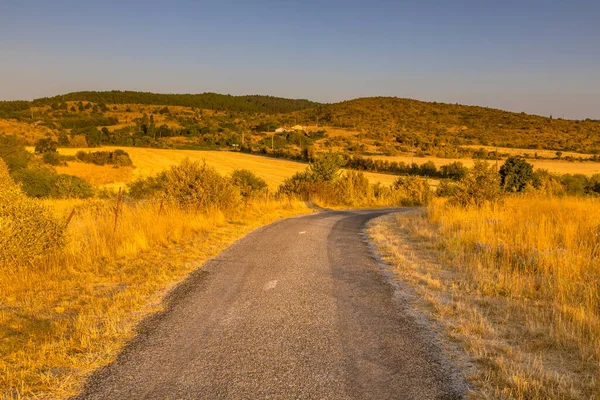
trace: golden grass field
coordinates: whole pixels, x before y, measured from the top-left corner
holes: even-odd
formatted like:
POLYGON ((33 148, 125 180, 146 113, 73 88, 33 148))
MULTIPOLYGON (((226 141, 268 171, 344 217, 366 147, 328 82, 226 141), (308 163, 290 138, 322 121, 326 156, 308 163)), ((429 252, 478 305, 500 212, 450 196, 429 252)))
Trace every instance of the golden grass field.
POLYGON ((76 213, 68 228, 66 248, 39 261, 32 267, 15 267, 1 270, 0 278, 0 399, 54 399, 67 398, 77 393, 86 377, 91 371, 108 363, 117 355, 125 342, 133 336, 136 324, 150 313, 161 310, 165 294, 189 273, 254 228, 283 217, 311 212, 303 203, 292 201, 267 201, 263 199, 251 202, 236 213, 225 214, 217 210, 206 213, 195 213, 167 203, 161 210, 156 203, 123 205, 116 230, 114 230, 114 202, 95 200, 48 200, 43 203, 63 218, 75 207, 76 213))
MULTIPOLYGON (((573 162, 554 160, 526 160, 533 165, 535 169, 545 169, 552 173, 563 174, 582 174, 588 176, 600 173, 600 163, 594 162, 573 162)), ((467 167, 471 168, 474 164, 474 159, 448 159, 433 157, 421 157, 401 156, 372 156, 369 158, 388 161, 402 162, 409 164, 413 161, 420 165, 431 160, 438 167, 449 164, 453 162, 460 162, 467 167)), ((499 165, 502 165, 503 160, 499 160, 499 165)), ((496 161, 489 161, 493 163, 496 161)))
POLYGON ((496 399, 600 399, 600 200, 592 198, 544 198, 530 197, 508 197, 503 205, 478 209, 464 209, 449 207, 439 200, 425 211, 387 216, 371 223, 368 233, 401 280, 413 287, 420 300, 414 305, 425 311, 444 328, 447 336, 457 342, 474 363, 469 377, 478 393, 472 398, 496 399))
MULTIPOLYGON (((103 184, 115 187, 120 186, 133 179, 156 174, 171 166, 179 164, 185 157, 193 160, 206 161, 206 164, 213 167, 222 174, 229 174, 236 169, 248 169, 264 179, 271 188, 275 189, 287 178, 298 172, 306 169, 307 164, 291 161, 247 154, 238 152, 181 150, 123 147, 102 147, 85 149, 71 148, 59 148, 59 154, 73 155, 81 150, 88 151, 109 151, 121 148, 128 152, 135 167, 131 175, 124 174, 122 170, 91 165, 84 167, 79 162, 70 162, 68 167, 61 167, 56 170, 62 173, 66 173, 90 180, 96 180, 98 175, 104 175, 103 184)), ((365 173, 366 177, 373 183, 380 182, 387 185, 393 183, 396 177, 388 174, 365 173)))

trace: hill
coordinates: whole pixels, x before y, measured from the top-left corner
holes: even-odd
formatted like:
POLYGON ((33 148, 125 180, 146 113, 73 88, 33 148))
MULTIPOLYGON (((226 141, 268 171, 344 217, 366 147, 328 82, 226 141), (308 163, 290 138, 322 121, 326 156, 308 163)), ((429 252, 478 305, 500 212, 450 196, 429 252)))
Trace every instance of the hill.
POLYGON ((286 113, 316 107, 318 103, 302 99, 289 99, 270 96, 253 95, 239 96, 226 95, 213 93, 191 94, 165 94, 131 91, 83 91, 36 99, 31 102, 22 101, 0 102, 0 111, 11 112, 27 110, 32 107, 49 106, 53 104, 82 101, 103 104, 133 104, 179 106, 225 111, 269 113, 286 113))
POLYGON ((358 131, 368 140, 377 141, 398 142, 406 147, 412 146, 429 154, 450 157, 460 156, 460 151, 455 147, 463 145, 477 145, 535 149, 549 149, 559 151, 571 151, 595 154, 600 153, 600 121, 587 120, 583 121, 556 119, 483 107, 420 101, 393 97, 374 97, 356 99, 318 107, 300 112, 303 121, 312 121, 331 126, 358 131))
POLYGON ((56 140, 63 137, 61 146, 82 147, 104 145, 147 147, 209 149, 243 147, 265 153, 270 152, 292 157, 300 157, 304 153, 314 151, 342 151, 348 154, 398 156, 411 154, 444 158, 496 158, 495 147, 531 149, 530 158, 559 158, 566 152, 585 154, 576 157, 564 154, 566 158, 583 158, 600 154, 600 121, 564 120, 475 106, 429 102, 391 97, 362 98, 331 104, 266 96, 234 96, 211 93, 195 94, 162 94, 126 91, 79 92, 28 101, 0 102, 0 119, 15 121, 23 125, 4 124, 7 128, 0 127, 0 132, 24 137, 30 145, 41 131, 40 126, 50 129, 49 135, 56 140))

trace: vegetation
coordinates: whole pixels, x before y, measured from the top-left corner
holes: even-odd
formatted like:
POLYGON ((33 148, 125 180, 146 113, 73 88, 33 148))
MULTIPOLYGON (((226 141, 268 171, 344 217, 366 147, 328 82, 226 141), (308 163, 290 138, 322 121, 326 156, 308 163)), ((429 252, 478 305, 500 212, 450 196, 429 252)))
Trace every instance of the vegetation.
POLYGON ((295 196, 308 201, 316 201, 321 204, 332 206, 371 206, 394 205, 411 206, 426 205, 430 200, 432 196, 429 183, 424 179, 417 177, 400 177, 390 186, 384 186, 380 184, 371 185, 362 172, 348 171, 341 173, 341 167, 344 163, 344 158, 338 153, 328 153, 318 157, 303 171, 297 173, 283 182, 279 188, 279 194, 289 196, 295 196))
POLYGON ((42 257, 50 255, 62 247, 64 240, 63 230, 65 222, 53 216, 47 208, 28 198, 21 191, 18 185, 11 180, 6 165, 0 158, 0 270, 7 268, 27 268, 42 257))
POLYGON ((231 177, 233 185, 239 188, 241 195, 245 198, 251 197, 255 197, 264 193, 268 186, 265 180, 259 177, 254 173, 246 169, 235 169, 232 174, 231 177))
POLYGON ((117 149, 113 151, 88 152, 82 151, 78 151, 75 156, 77 160, 82 162, 95 164, 96 165, 103 165, 128 166, 132 166, 133 164, 130 157, 128 153, 121 149, 117 149))
MULTIPOLYGON (((67 101, 90 102, 106 104, 135 104, 192 107, 196 108, 227 111, 250 112, 283 113, 300 110, 312 107, 318 104, 307 100, 297 100, 266 96, 253 95, 247 96, 235 96, 212 93, 196 94, 162 94, 143 92, 125 91, 89 92, 76 92, 49 98, 43 98, 32 101, 31 106, 50 105, 67 101)), ((25 105, 21 102, 14 104, 4 105, 8 109, 18 109, 25 105)), ((166 113, 163 107, 162 112, 166 113)))
POLYGON ((598 199, 573 197, 553 198, 511 195, 495 206, 463 208, 436 201, 424 212, 392 216, 379 220, 369 228, 369 233, 390 264, 394 265, 402 282, 412 287, 420 299, 415 306, 428 313, 445 328, 447 336, 459 343, 476 367, 470 379, 478 393, 473 397, 509 399, 587 399, 600 397, 598 376, 600 363, 600 298, 599 287, 600 276, 598 227, 600 223, 598 199))
POLYGON ((409 151, 420 151, 441 157, 456 157, 469 151, 458 146, 476 144, 497 146, 584 152, 596 154, 600 153, 600 124, 592 120, 576 121, 549 118, 482 107, 423 102, 415 100, 389 97, 377 97, 356 99, 306 110, 301 113, 303 121, 318 121, 326 125, 355 130, 372 139, 399 143, 409 151))

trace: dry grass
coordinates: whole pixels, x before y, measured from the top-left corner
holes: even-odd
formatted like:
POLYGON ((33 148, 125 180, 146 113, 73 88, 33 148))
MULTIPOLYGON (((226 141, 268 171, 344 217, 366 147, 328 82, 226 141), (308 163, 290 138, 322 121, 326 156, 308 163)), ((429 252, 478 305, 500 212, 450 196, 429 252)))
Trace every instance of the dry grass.
POLYGON ((403 280, 411 284, 427 304, 427 311, 445 327, 449 336, 459 342, 476 363, 477 371, 470 377, 477 390, 473 397, 517 399, 581 399, 600 398, 600 202, 596 199, 571 198, 557 199, 525 198, 509 198, 504 205, 496 208, 470 209, 448 208, 437 202, 425 212, 385 217, 370 227, 369 233, 403 280))
MULTIPOLYGON (((582 174, 587 176, 591 176, 600 172, 600 163, 594 162, 573 162, 553 160, 526 160, 533 165, 535 169, 545 169, 552 173, 563 174, 582 174)), ((413 161, 420 165, 431 160, 438 167, 452 163, 457 161, 463 163, 466 167, 471 168, 474 164, 474 159, 448 159, 433 157, 421 157, 401 156, 373 156, 369 158, 381 160, 401 162, 409 164, 413 161)), ((501 160, 498 165, 502 165, 503 161, 501 160)))
POLYGON ((0 119, 0 134, 15 135, 30 145, 32 145, 40 139, 49 136, 56 138, 56 132, 47 127, 37 125, 10 119, 0 119))
POLYGON ((225 215, 219 211, 201 214, 187 212, 174 205, 165 205, 159 215, 160 205, 155 203, 127 204, 123 207, 116 231, 114 231, 114 203, 96 200, 80 201, 46 201, 45 205, 51 208, 63 218, 74 207, 78 210, 67 231, 67 244, 63 251, 28 268, 17 266, 4 270, 0 275, 0 399, 29 398, 64 398, 76 393, 84 379, 92 370, 109 362, 133 334, 135 325, 145 316, 161 309, 160 301, 171 287, 238 238, 257 227, 282 217, 310 212, 301 202, 255 201, 235 215, 225 215))
POLYGON ((134 168, 125 166, 116 167, 112 165, 106 165, 102 166, 98 165, 80 162, 71 162, 66 166, 59 166, 55 168, 58 173, 70 175, 79 177, 91 184, 97 186, 110 186, 120 182, 127 182, 132 180, 134 175, 134 168))
MULTIPOLYGON (((179 164, 183 159, 188 158, 192 160, 206 161, 207 165, 214 167, 221 174, 229 174, 236 169, 248 169, 264 179, 271 188, 277 188, 285 179, 306 168, 307 164, 291 161, 253 155, 237 152, 217 151, 169 150, 162 149, 121 147, 128 152, 135 167, 133 178, 146 177, 157 173, 171 166, 179 164)), ((396 177, 388 174, 364 173, 372 183, 379 182, 387 185, 392 184, 396 177)), ((61 148, 59 152, 66 155, 75 155, 79 150, 90 151, 96 151, 100 149, 89 149, 61 148)), ((102 147, 101 151, 111 151, 120 147, 102 147)), ((117 180, 109 183, 124 183, 128 181, 117 180)), ((72 173, 66 168, 63 173, 72 173)), ((76 163, 69 163, 70 168, 76 163)))

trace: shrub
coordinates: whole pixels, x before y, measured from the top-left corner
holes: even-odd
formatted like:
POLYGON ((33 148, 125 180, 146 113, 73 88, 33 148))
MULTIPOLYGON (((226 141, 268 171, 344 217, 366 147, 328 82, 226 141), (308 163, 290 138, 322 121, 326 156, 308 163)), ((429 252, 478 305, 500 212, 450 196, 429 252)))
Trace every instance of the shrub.
POLYGON ((57 151, 58 143, 55 141, 49 138, 44 138, 39 140, 38 140, 35 145, 35 153, 42 154, 49 153, 47 152, 52 152, 56 153, 57 151))
POLYGON ((155 176, 138 180, 128 185, 130 195, 137 198, 159 197, 163 196, 170 200, 178 202, 183 206, 189 206, 199 209, 217 208, 224 211, 233 209, 240 203, 241 199, 240 191, 231 180, 220 175, 215 169, 197 161, 192 161, 187 158, 179 164, 155 176))
POLYGON ((455 183, 450 180, 446 179, 442 179, 439 184, 436 190, 436 195, 440 197, 451 197, 455 195, 457 187, 456 183, 455 183))
POLYGON ((21 169, 26 168, 31 158, 31 154, 26 150, 24 145, 18 140, 16 136, 0 135, 0 159, 2 159, 11 173, 21 169))
POLYGON ((451 199, 451 203, 457 205, 465 207, 471 206, 480 207, 485 204, 498 202, 502 196, 500 184, 500 178, 499 174, 495 172, 491 164, 484 161, 476 160, 474 165, 469 171, 466 177, 457 183, 456 190, 451 199))
POLYGON ((267 187, 267 183, 263 179, 259 177, 251 171, 244 169, 239 170, 234 170, 231 176, 233 184, 239 188, 242 196, 249 197, 257 195, 265 191, 267 187))
POLYGON ((50 211, 34 200, 26 198, 17 185, 10 178, 6 164, 0 160, 0 265, 8 265, 16 267, 30 265, 38 258, 61 247, 64 243, 63 231, 65 223, 54 217, 50 211))
POLYGON ((57 151, 48 151, 50 152, 45 152, 42 157, 44 163, 52 165, 60 165, 62 162, 61 158, 57 151))
POLYGON ((88 198, 93 196, 93 187, 80 178, 64 174, 56 174, 43 169, 32 169, 28 168, 17 171, 13 174, 13 178, 22 185, 22 189, 25 194, 30 197, 41 198, 88 198))
POLYGON ((91 152, 78 151, 76 155, 76 159, 82 162, 88 163, 92 163, 96 165, 107 165, 105 164, 124 166, 131 166, 132 162, 128 153, 120 149, 111 152, 107 151, 91 152))
POLYGON ((327 182, 335 180, 340 175, 340 168, 344 166, 345 164, 344 158, 338 153, 330 152, 317 157, 314 161, 309 164, 308 170, 308 174, 311 175, 313 180, 316 181, 327 182))
POLYGON ((517 156, 513 156, 508 158, 500 168, 499 172, 501 180, 501 185, 505 191, 512 192, 522 192, 528 184, 532 183, 533 175, 533 166, 521 157, 517 156))
POLYGON ((428 181, 423 178, 415 176, 408 176, 404 177, 399 177, 392 186, 392 194, 395 204, 406 206, 423 206, 429 204, 433 196, 428 181))
POLYGON ((335 181, 334 186, 336 197, 339 203, 350 205, 356 205, 363 204, 368 201, 369 196, 371 193, 369 181, 362 172, 350 171, 346 171, 340 178, 335 181))

